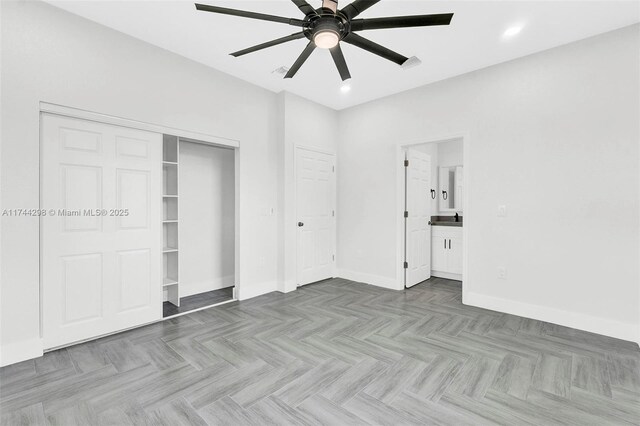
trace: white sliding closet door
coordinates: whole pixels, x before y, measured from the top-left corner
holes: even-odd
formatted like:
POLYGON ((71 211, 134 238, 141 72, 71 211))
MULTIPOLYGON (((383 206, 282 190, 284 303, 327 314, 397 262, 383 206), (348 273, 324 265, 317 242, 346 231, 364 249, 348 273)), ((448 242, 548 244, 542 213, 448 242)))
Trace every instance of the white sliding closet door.
POLYGON ((162 182, 161 167, 162 135, 72 118, 43 114, 41 128, 41 207, 50 211, 41 221, 41 265, 43 336, 45 348, 51 348, 131 327, 161 318, 162 296, 161 279, 161 218, 162 182))

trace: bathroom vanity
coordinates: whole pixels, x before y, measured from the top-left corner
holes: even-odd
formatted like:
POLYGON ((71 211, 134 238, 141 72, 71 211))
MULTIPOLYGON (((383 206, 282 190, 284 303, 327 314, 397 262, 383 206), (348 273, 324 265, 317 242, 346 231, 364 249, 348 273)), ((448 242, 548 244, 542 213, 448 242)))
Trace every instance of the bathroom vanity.
POLYGON ((457 222, 454 216, 432 216, 432 239, 431 243, 432 251, 431 271, 432 276, 456 280, 462 280, 463 236, 462 217, 460 216, 457 222))

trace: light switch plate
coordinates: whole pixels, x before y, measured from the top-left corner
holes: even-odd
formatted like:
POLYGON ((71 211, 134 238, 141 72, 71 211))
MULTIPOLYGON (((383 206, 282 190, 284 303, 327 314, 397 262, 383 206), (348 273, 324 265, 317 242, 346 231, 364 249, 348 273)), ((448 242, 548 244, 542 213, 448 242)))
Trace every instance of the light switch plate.
POLYGON ((499 217, 506 217, 507 215, 507 209, 506 205, 500 205, 498 206, 497 215, 499 217))
POLYGON ((506 267, 498 267, 498 271, 497 275, 499 279, 506 279, 507 276, 507 272, 506 267))

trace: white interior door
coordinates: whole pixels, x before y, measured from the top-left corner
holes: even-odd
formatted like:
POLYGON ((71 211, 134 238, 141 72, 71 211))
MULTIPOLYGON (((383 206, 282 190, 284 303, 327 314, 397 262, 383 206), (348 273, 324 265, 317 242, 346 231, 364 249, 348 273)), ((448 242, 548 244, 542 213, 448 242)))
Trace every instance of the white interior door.
POLYGON ((162 135, 71 118, 42 114, 41 133, 41 208, 49 210, 47 216, 41 218, 41 261, 43 336, 45 348, 51 348, 113 332, 161 318, 162 297, 161 282, 161 198, 161 163, 162 135))
POLYGON ((406 155, 408 162, 406 169, 406 233, 405 237, 406 253, 405 286, 410 287, 430 278, 431 274, 431 227, 429 223, 431 219, 431 156, 408 148, 406 155))
POLYGON ((296 148, 296 191, 297 237, 297 284, 302 285, 333 277, 335 261, 335 177, 334 156, 301 148, 296 148))

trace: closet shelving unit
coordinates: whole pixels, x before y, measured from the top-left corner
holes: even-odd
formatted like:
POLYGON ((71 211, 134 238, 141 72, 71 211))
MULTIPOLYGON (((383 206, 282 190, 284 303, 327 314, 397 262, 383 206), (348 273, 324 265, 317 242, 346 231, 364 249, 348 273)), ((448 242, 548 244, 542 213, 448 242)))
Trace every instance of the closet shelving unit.
POLYGON ((179 284, 179 205, 178 190, 179 186, 178 177, 178 158, 179 154, 178 137, 169 135, 163 135, 163 164, 162 168, 163 174, 163 221, 162 225, 163 239, 163 300, 176 306, 180 307, 179 284))

